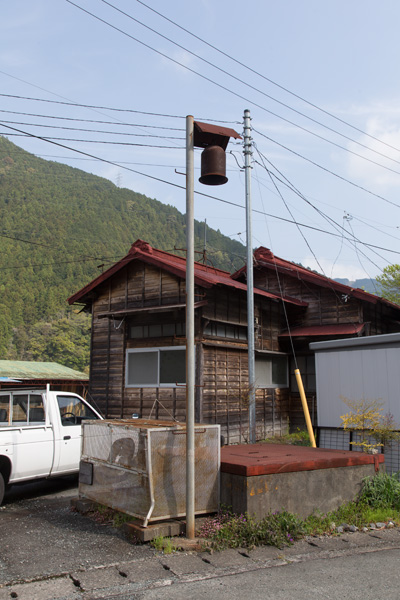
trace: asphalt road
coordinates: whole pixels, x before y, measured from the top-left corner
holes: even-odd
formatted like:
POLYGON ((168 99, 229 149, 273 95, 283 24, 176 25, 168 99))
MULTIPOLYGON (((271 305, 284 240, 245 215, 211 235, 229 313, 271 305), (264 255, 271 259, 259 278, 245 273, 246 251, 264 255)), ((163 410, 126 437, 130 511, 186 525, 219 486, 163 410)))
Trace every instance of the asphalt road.
POLYGON ((118 530, 71 511, 70 500, 77 495, 76 478, 16 486, 8 492, 4 504, 0 509, 0 600, 15 598, 19 600, 109 600, 195 599, 212 598, 235 600, 304 600, 315 597, 325 600, 388 600, 400 598, 400 529, 395 529, 305 540, 283 549, 265 547, 252 550, 230 550, 219 553, 178 553, 168 556, 155 552, 149 545, 135 546, 118 530))

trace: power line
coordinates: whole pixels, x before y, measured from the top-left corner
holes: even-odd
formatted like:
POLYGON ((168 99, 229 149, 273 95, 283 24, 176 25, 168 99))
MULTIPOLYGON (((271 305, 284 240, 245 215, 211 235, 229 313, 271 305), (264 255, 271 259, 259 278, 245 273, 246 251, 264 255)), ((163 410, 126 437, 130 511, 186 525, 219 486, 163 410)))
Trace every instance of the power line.
POLYGON ((107 124, 117 126, 137 127, 146 128, 150 128, 163 130, 182 131, 186 130, 183 128, 169 127, 136 123, 136 124, 119 121, 105 121, 101 120, 85 119, 74 117, 57 116, 23 112, 19 111, 15 111, 0 109, 0 112, 24 116, 40 117, 40 118, 60 120, 100 124, 107 124))
POLYGON ((308 105, 356 131, 378 142, 387 147, 400 152, 399 148, 397 148, 357 127, 343 119, 311 102, 300 95, 290 90, 284 86, 267 77, 249 66, 249 65, 243 63, 197 35, 177 23, 163 14, 151 7, 141 0, 135 0, 140 4, 183 31, 237 64, 275 86, 308 105))
MULTIPOLYGON (((248 98, 219 83, 195 70, 189 67, 183 63, 160 51, 95 14, 85 9, 71 0, 64 0, 70 4, 99 21, 163 57, 176 64, 229 93, 251 104, 283 121, 343 150, 356 155, 362 159, 371 160, 357 154, 345 147, 341 146, 330 140, 270 110, 248 98)), ((183 47, 127 14, 104 0, 100 0, 103 2, 162 37, 217 69, 236 79, 242 84, 254 89, 260 93, 277 102, 283 104, 270 96, 237 78, 236 77, 183 47)), ((306 115, 284 104, 284 106, 330 130, 337 134, 342 136, 356 144, 360 145, 375 153, 380 154, 389 160, 396 162, 400 162, 380 153, 341 133, 328 127, 306 115)), ((384 168, 390 170, 390 168, 378 163, 374 163, 384 168)))
MULTIPOLYGON (((96 144, 120 145, 125 146, 143 147, 163 149, 184 149, 184 147, 174 146, 165 146, 152 144, 148 144, 128 142, 121 142, 105 140, 93 140, 69 138, 63 138, 51 136, 41 137, 43 136, 34 136, 45 141, 49 141, 53 140, 73 142, 96 144)), ((26 133, 20 134, 8 134, 9 136, 18 137, 32 137, 32 134, 26 133)), ((7 127, 4 122, 0 121, 0 126, 7 127)))
MULTIPOLYGON (((186 190, 186 187, 140 171, 131 168, 109 160, 95 156, 81 150, 75 149, 46 138, 29 133, 23 131, 8 125, 3 126, 7 128, 33 138, 41 140, 93 159, 124 169, 128 171, 182 190, 186 190)), ((340 237, 339 235, 322 229, 275 215, 258 210, 253 209, 254 213, 264 215, 286 223, 298 225, 302 227, 335 237, 340 237)), ((203 197, 210 198, 219 202, 244 210, 244 206, 234 202, 222 199, 206 193, 195 191, 195 194, 203 197)), ((379 249, 396 254, 400 254, 400 252, 366 243, 367 242, 359 242, 366 246, 379 249)))
POLYGON ((291 149, 257 130, 254 129, 252 130, 268 140, 302 159, 312 164, 320 169, 349 184, 361 190, 386 202, 400 209, 400 205, 397 204, 380 195, 375 193, 360 185, 355 183, 323 166, 310 159, 291 149))
POLYGON ((163 139, 168 139, 184 141, 183 137, 149 134, 148 133, 144 134, 140 133, 122 132, 108 131, 82 128, 62 126, 50 124, 32 123, 21 122, 15 121, 5 120, 1 120, 2 123, 6 123, 10 124, 27 126, 32 127, 38 127, 56 129, 71 131, 85 132, 92 133, 99 133, 109 135, 129 136, 136 137, 143 137, 163 139))
MULTIPOLYGON (((304 201, 329 223, 338 231, 341 230, 342 240, 343 243, 343 234, 346 230, 330 217, 324 213, 310 202, 295 186, 272 165, 272 162, 266 159, 284 178, 287 183, 283 182, 275 175, 271 173, 264 163, 262 165, 269 175, 271 179, 273 177, 286 185, 304 201)), ((358 242, 364 245, 354 234, 353 230, 352 233, 353 239, 346 238, 349 243, 354 243, 358 242)), ((324 274, 325 274, 317 258, 308 244, 307 240, 305 240, 318 265, 324 274)), ((363 253, 362 253, 375 267, 381 270, 379 266, 363 253)), ((282 195, 280 194, 282 199, 287 209, 291 215, 293 217, 282 195)), ((377 253, 375 249, 371 250, 378 256, 383 259, 383 257, 377 253)), ((262 160, 265 158, 257 149, 257 151, 262 160)), ((280 192, 277 186, 276 187, 277 191, 280 192)))
POLYGON ((16 95, 1 93, 0 94, 1 97, 7 97, 11 98, 55 104, 84 108, 100 110, 105 110, 119 112, 123 112, 146 115, 149 116, 155 116, 165 118, 184 119, 184 116, 180 115, 173 115, 151 112, 141 111, 133 109, 126 109, 113 107, 109 107, 94 105, 83 104, 74 102, 66 101, 61 101, 38 98, 16 95))
MULTIPOLYGON (((100 0, 105 4, 159 36, 207 64, 242 84, 255 91, 295 113, 350 141, 368 150, 394 162, 400 164, 400 161, 394 159, 361 143, 315 119, 281 101, 266 93, 222 68, 204 58, 198 54, 179 44, 174 40, 166 36, 118 8, 106 0, 100 0)), ((287 121, 291 124, 302 129, 339 148, 366 160, 370 160, 352 151, 345 147, 341 146, 322 136, 301 127, 297 124, 287 121)), ((281 116, 271 113, 275 116, 284 120, 281 116)), ((385 166, 378 163, 373 163, 385 168, 385 166)), ((393 172, 400 174, 398 171, 393 172)))

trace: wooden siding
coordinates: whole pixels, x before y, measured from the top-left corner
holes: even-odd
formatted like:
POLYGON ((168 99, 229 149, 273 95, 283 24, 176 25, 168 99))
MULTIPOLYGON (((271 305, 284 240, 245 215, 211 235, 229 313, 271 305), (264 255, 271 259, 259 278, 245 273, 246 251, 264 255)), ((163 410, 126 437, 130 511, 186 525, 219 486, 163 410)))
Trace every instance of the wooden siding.
POLYGON ((320 287, 311 283, 304 282, 294 277, 280 275, 279 283, 275 273, 268 271, 255 271, 255 286, 259 287, 268 291, 279 294, 281 289, 283 295, 293 297, 308 303, 307 308, 297 312, 297 316, 290 320, 291 327, 356 322, 363 322, 362 301, 346 296, 332 289, 320 287))
MULTIPOLYGON (((221 432, 227 444, 243 443, 248 441, 248 360, 247 351, 233 349, 216 345, 215 347, 205 347, 203 363, 203 404, 202 408, 203 422, 208 423, 219 423, 221 427, 221 432)), ((256 436, 257 440, 265 439, 270 434, 279 435, 286 432, 288 427, 288 390, 258 389, 256 393, 256 436)))
MULTIPOLYGON (((107 418, 129 418, 135 412, 143 418, 177 419, 184 422, 186 414, 186 391, 184 386, 165 388, 125 388, 125 357, 127 348, 140 348, 185 345, 185 337, 169 337, 130 339, 130 325, 135 324, 182 322, 185 318, 184 310, 177 309, 157 314, 141 313, 123 318, 99 318, 99 314, 132 308, 141 308, 181 303, 185 301, 185 282, 157 268, 139 262, 131 264, 98 289, 92 308, 93 321, 91 347, 91 395, 107 418)), ((247 302, 245 293, 216 286, 210 289, 196 289, 196 300, 207 300, 207 304, 196 311, 196 419, 201 422, 221 424, 222 434, 228 443, 245 442, 248 438, 248 383, 247 344, 245 340, 228 341, 213 339, 203 340, 203 326, 210 320, 247 327, 247 302)), ((256 417, 257 439, 263 439, 270 433, 286 432, 288 424, 288 390, 263 390, 256 393, 256 417)), ((256 348, 266 350, 279 350, 278 335, 283 323, 280 303, 266 299, 257 299, 255 307, 256 325, 256 348)))

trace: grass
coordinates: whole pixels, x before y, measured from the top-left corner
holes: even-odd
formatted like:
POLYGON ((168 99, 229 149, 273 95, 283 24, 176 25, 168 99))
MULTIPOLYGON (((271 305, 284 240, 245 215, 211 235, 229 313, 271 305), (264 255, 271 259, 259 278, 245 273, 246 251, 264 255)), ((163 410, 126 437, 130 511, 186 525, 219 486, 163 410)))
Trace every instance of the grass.
POLYGON ((99 504, 97 504, 94 510, 90 511, 89 515, 98 523, 105 525, 110 525, 116 528, 120 528, 125 523, 135 521, 136 519, 130 515, 123 513, 109 507, 99 504))
POLYGON ((279 547, 291 544, 304 535, 303 524, 297 516, 285 511, 277 513, 271 513, 261 520, 257 520, 247 514, 236 515, 228 510, 223 510, 216 516, 206 520, 198 532, 198 537, 210 540, 212 549, 221 550, 226 548, 251 547, 263 545, 270 545, 279 547))
POLYGON ((198 536, 209 541, 211 548, 218 550, 241 547, 248 548, 263 545, 269 545, 280 547, 291 544, 307 535, 327 535, 336 534, 336 527, 342 524, 354 525, 360 529, 373 523, 391 521, 400 525, 400 484, 398 475, 388 475, 384 473, 378 473, 375 477, 364 478, 361 492, 357 500, 343 505, 336 510, 326 514, 315 513, 305 519, 301 519, 295 515, 286 511, 270 513, 261 520, 257 520, 247 514, 238 515, 226 509, 221 511, 215 516, 209 517, 198 531, 198 536))
MULTIPOLYGON (((334 511, 325 514, 316 512, 304 520, 285 510, 267 514, 263 519, 258 520, 247 514, 236 514, 228 509, 223 509, 216 515, 207 518, 197 533, 198 537, 203 538, 209 547, 215 550, 222 550, 226 548, 252 548, 256 546, 269 545, 282 548, 306 536, 325 535, 335 535, 337 527, 342 524, 354 525, 360 529, 373 523, 392 521, 400 526, 400 487, 399 474, 390 475, 381 472, 373 477, 364 478, 361 491, 357 500, 344 504, 334 511)), ((125 522, 135 520, 130 516, 99 504, 90 514, 99 524, 109 524, 115 527, 121 527, 125 522)), ((172 538, 160 536, 151 541, 151 545, 158 551, 169 554, 177 550, 172 538)))
POLYGON ((156 550, 162 552, 167 555, 172 553, 176 550, 176 546, 171 538, 162 536, 160 535, 152 540, 150 543, 156 550))
POLYGON ((264 443, 285 444, 297 445, 304 446, 311 446, 309 435, 307 431, 298 428, 296 432, 291 433, 287 433, 283 435, 279 436, 274 436, 267 438, 263 441, 264 443))
POLYGON ((400 510, 400 489, 399 474, 389 475, 380 471, 374 478, 367 478, 364 480, 361 495, 361 499, 372 506, 379 507, 391 506, 398 511, 400 510))

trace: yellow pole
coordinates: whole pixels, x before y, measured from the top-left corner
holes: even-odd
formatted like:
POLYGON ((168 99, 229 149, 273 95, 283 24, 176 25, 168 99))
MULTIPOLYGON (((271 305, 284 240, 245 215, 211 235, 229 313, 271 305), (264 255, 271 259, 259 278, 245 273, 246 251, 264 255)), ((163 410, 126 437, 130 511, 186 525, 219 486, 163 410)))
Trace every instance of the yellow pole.
POLYGON ((302 380, 299 368, 294 371, 301 399, 303 411, 305 416, 306 424, 312 447, 316 448, 316 444, 313 430, 309 412, 308 406, 305 394, 302 380))

